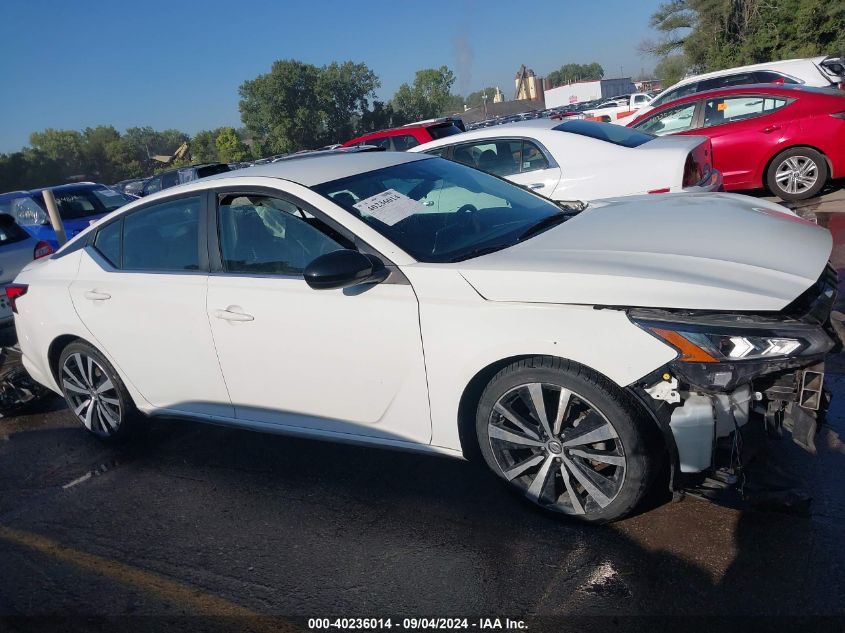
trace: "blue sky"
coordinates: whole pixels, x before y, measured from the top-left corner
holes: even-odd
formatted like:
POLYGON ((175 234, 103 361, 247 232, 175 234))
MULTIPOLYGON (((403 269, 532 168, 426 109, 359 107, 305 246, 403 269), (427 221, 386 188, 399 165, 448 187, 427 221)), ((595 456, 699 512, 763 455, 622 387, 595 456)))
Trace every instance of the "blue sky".
POLYGON ((237 87, 244 81, 267 71, 275 59, 295 58, 318 65, 347 59, 368 64, 383 81, 377 96, 387 101, 402 82, 411 81, 416 69, 449 65, 459 76, 453 91, 465 94, 484 86, 499 84, 510 99, 513 92, 513 77, 522 62, 542 76, 566 63, 600 62, 609 77, 652 69, 655 60, 638 56, 635 46, 649 34, 648 19, 659 0, 605 0, 599 3, 563 0, 508 0, 349 1, 191 0, 103 1, 1 0, 0 77, 0 152, 14 151, 27 144, 29 133, 49 127, 78 129, 99 124, 111 124, 121 131, 128 127, 148 125, 158 129, 176 128, 189 133, 224 125, 239 126, 237 87))

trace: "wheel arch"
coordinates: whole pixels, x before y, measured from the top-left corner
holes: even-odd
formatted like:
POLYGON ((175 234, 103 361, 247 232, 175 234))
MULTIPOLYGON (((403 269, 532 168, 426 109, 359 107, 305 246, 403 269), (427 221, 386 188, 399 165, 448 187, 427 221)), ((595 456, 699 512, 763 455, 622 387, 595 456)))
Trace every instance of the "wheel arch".
POLYGON ((511 356, 497 360, 480 369, 468 382, 461 395, 458 408, 458 427, 461 450, 468 461, 476 461, 481 458, 475 426, 476 411, 484 389, 496 373, 512 363, 533 358, 541 359, 545 358, 559 360, 578 370, 583 370, 595 374, 611 385, 616 385, 619 390, 628 394, 644 419, 650 420, 653 425, 651 429, 654 439, 660 443, 660 450, 664 452, 670 462, 671 472, 674 473, 678 462, 677 451, 670 431, 661 424, 657 416, 634 389, 630 387, 621 387, 599 371, 570 359, 551 355, 526 354, 511 356))
POLYGON ((775 159, 783 153, 790 150, 802 148, 806 148, 811 149, 819 153, 824 159, 828 168, 828 178, 831 178, 833 173, 833 165, 831 159, 824 150, 811 144, 805 143, 799 143, 785 147, 778 148, 769 158, 766 162, 761 173, 757 175, 760 185, 764 188, 768 188, 767 179, 768 171, 775 159))
POLYGON ((58 366, 61 355, 64 349, 73 342, 80 341, 96 347, 88 341, 76 335, 66 334, 55 337, 48 347, 48 366, 52 377, 58 386, 60 384, 59 377, 59 368, 58 366))

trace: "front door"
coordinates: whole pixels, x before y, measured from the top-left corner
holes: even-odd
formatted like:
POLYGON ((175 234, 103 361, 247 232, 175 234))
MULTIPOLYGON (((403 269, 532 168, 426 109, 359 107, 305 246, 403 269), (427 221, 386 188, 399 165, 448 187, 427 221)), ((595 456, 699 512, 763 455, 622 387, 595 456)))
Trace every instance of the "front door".
POLYGON ((233 411, 216 356, 205 308, 208 276, 200 252, 201 197, 189 196, 156 203, 115 219, 99 229, 92 245, 84 248, 77 277, 70 287, 72 301, 81 320, 93 337, 92 343, 103 350, 148 402, 157 408, 193 414, 232 417, 233 411))
POLYGON ((403 279, 339 290, 311 290, 301 276, 306 265, 321 254, 352 246, 346 239, 316 217, 282 198, 245 192, 219 194, 218 203, 220 270, 209 277, 207 311, 221 365, 238 419, 262 423, 423 443, 430 443, 431 429, 417 302, 413 289, 403 279))

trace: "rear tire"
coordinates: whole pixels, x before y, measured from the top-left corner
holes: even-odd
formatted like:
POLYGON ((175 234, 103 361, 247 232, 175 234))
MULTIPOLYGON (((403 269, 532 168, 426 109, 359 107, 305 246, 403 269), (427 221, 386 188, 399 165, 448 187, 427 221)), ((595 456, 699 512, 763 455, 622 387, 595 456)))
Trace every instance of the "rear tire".
POLYGON ((601 523, 619 519, 632 511, 642 499, 658 468, 662 454, 654 437, 652 423, 645 419, 634 400, 613 383, 580 365, 553 357, 532 357, 508 365, 493 377, 482 394, 477 411, 476 430, 480 450, 488 466, 518 494, 546 511, 574 516, 586 522, 601 523))
POLYGON ((96 348, 80 340, 70 344, 63 350, 59 360, 57 375, 67 403, 72 413, 88 431, 104 441, 119 441, 126 438, 137 426, 141 416, 119 376, 106 358, 96 348))
POLYGON ((771 192, 784 200, 791 201, 803 200, 815 196, 825 185, 829 176, 827 161, 822 154, 815 150, 807 147, 795 147, 780 153, 771 161, 766 174, 766 184, 771 192))

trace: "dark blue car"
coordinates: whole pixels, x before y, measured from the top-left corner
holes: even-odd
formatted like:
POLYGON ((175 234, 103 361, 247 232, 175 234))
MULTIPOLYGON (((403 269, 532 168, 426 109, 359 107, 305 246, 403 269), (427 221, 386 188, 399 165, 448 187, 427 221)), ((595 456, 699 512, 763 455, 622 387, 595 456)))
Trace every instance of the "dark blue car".
MULTIPOLYGON (((101 184, 91 183, 74 183, 49 188, 53 191, 68 240, 91 224, 90 222, 98 219, 136 198, 134 198, 101 184)), ((37 239, 48 242, 54 249, 58 247, 56 234, 51 225, 44 201, 42 189, 27 191, 18 191, 0 194, 0 213, 9 214, 28 232, 37 239)))

